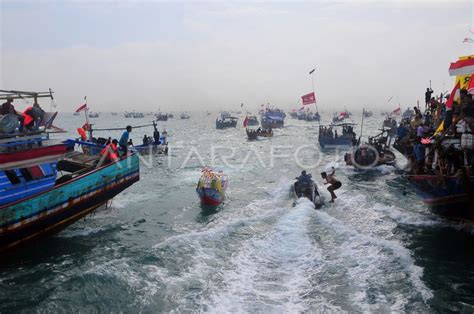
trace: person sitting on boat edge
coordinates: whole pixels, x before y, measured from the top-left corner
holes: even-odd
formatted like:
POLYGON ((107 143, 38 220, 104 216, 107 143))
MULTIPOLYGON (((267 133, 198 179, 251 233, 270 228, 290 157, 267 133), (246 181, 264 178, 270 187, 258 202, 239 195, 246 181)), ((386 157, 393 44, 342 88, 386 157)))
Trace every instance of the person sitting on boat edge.
POLYGON ((322 172, 321 174, 322 178, 326 180, 327 181, 323 184, 330 184, 330 186, 326 189, 330 192, 331 196, 331 201, 329 202, 334 202, 334 201, 337 197, 334 192, 335 190, 339 189, 342 185, 342 183, 336 179, 335 178, 335 170, 333 166, 332 168, 332 172, 329 174, 325 173, 327 172, 322 172))
POLYGON ((23 130, 24 119, 23 115, 19 114, 15 109, 14 105, 13 104, 13 97, 7 97, 7 101, 6 102, 2 104, 0 112, 1 115, 5 115, 10 114, 16 115, 20 123, 18 129, 19 132, 22 132, 23 130))
POLYGON ((101 152, 101 157, 97 165, 97 168, 103 165, 105 163, 103 162, 109 163, 118 161, 118 142, 115 138, 110 144, 106 145, 106 146, 101 152))
POLYGON ((129 124, 126 128, 126 131, 124 131, 119 141, 120 151, 121 149, 122 154, 126 154, 128 152, 129 136, 131 131, 132 133, 132 128, 129 124))

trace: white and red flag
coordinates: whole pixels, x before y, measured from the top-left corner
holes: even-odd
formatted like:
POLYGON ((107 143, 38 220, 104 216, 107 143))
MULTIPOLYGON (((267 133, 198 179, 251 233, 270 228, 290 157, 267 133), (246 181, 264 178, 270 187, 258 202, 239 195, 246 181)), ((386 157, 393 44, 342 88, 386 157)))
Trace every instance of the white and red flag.
POLYGON ((459 60, 451 64, 449 68, 449 75, 452 76, 462 76, 474 74, 474 58, 467 58, 469 59, 459 60))
POLYGON ((313 92, 306 94, 301 97, 302 99, 303 105, 307 105, 311 104, 316 103, 315 93, 313 92))
POLYGON ((458 82, 453 89, 446 103, 446 109, 448 110, 452 110, 454 101, 455 99, 460 97, 460 82, 458 82))
POLYGON ((75 112, 80 112, 87 109, 87 104, 85 104, 81 105, 81 106, 77 108, 75 112))
POLYGON ((392 113, 396 115, 400 115, 401 114, 401 110, 400 105, 399 107, 393 110, 392 113))

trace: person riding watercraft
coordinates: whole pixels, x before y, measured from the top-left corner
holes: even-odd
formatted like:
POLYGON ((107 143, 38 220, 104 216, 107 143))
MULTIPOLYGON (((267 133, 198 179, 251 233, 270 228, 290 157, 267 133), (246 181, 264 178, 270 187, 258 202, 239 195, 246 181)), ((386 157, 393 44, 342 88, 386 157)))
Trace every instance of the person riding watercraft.
POLYGON ((320 208, 323 204, 318 191, 317 186, 313 181, 311 174, 307 174, 306 171, 302 171, 301 175, 294 179, 298 180, 293 184, 293 192, 297 198, 302 197, 307 198, 313 202, 316 208, 320 208))

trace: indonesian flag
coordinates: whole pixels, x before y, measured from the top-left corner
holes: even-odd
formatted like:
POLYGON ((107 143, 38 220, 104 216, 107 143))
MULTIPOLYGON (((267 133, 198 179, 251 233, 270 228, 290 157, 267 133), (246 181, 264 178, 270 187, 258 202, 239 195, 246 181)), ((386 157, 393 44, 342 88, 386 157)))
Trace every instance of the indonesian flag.
POLYGON ((469 84, 468 87, 468 93, 472 94, 473 96, 474 94, 474 74, 472 74, 470 78, 469 84))
POLYGON ((469 59, 459 60, 454 63, 451 63, 451 64, 449 68, 449 72, 450 76, 461 76, 470 75, 474 73, 474 58, 467 58, 469 59))
POLYGON ((401 114, 401 110, 400 105, 399 107, 393 110, 392 113, 396 115, 400 115, 401 114))
POLYGON ((246 116, 243 122, 244 129, 245 128, 246 128, 248 124, 248 119, 249 121, 248 116, 246 116))
POLYGON ((307 105, 311 104, 316 103, 316 100, 314 92, 313 92, 306 94, 301 97, 302 99, 303 105, 307 105))
POLYGON ((77 107, 76 112, 80 112, 87 109, 87 104, 85 104, 81 105, 78 109, 77 107))
POLYGON ((448 110, 452 110, 454 101, 455 99, 460 97, 460 82, 458 82, 455 86, 451 93, 447 102, 446 103, 446 109, 448 110))

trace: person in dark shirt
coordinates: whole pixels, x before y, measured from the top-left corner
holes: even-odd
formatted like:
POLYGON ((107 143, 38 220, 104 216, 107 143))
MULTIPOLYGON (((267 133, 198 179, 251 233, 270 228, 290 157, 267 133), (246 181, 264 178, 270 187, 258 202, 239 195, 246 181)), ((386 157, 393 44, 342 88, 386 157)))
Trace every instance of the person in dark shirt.
POLYGON ((153 134, 155 144, 160 144, 160 134, 158 130, 155 130, 153 134))
POLYGON ((472 95, 468 95, 467 94, 463 100, 463 105, 462 105, 460 118, 462 118, 466 123, 469 127, 471 132, 474 132, 474 102, 472 98, 472 95))
POLYGON ((12 114, 17 116, 19 121, 20 122, 18 131, 21 132, 23 131, 23 125, 24 119, 23 115, 19 114, 15 109, 13 103, 13 98, 9 97, 6 102, 2 104, 0 111, 1 115, 3 115, 12 114))
POLYGON ((431 100, 431 96, 433 92, 434 91, 430 88, 427 88, 426 92, 425 93, 425 102, 426 106, 430 105, 431 100))

